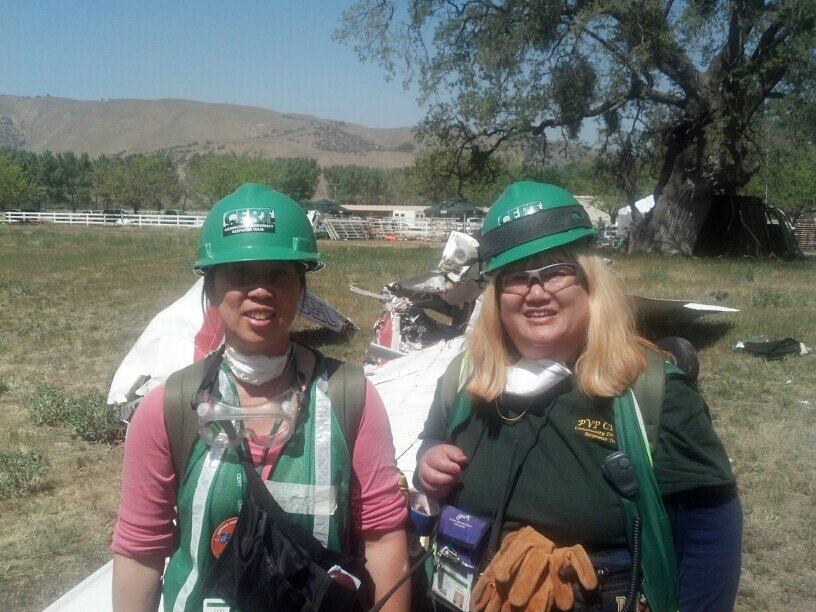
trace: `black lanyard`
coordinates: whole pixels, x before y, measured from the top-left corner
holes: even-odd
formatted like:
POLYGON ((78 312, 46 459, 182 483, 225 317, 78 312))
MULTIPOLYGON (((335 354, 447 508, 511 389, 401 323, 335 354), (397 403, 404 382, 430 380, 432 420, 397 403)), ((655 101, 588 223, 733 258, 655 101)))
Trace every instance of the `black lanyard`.
MULTIPOLYGON (((485 553, 488 561, 495 555, 499 548, 506 510, 520 476, 523 467, 530 453, 537 443, 541 432, 548 423, 549 414, 560 395, 555 395, 543 412, 541 423, 536 429, 531 441, 522 455, 518 465, 514 465, 518 450, 518 437, 514 439, 509 466, 501 500, 491 519, 490 535, 485 553)), ((475 444, 470 456, 471 464, 488 426, 488 422, 485 422, 475 444)), ((460 488, 454 499, 454 506, 458 507, 460 488)), ((462 490, 469 475, 469 470, 465 475, 462 482, 462 490)))

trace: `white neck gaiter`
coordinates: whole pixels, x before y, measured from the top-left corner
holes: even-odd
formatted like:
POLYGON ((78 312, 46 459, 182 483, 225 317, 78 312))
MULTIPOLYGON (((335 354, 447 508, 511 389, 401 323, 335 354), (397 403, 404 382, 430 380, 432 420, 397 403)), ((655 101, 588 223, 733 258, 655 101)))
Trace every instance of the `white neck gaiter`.
POLYGON ((292 349, 291 344, 289 350, 282 355, 271 357, 263 355, 245 355, 232 348, 227 346, 224 353, 224 360, 235 377, 245 383, 252 385, 260 385, 275 379, 283 374, 292 356, 292 349))
POLYGON ((570 370, 562 363, 546 359, 535 360, 522 358, 514 365, 506 368, 504 393, 531 397, 553 387, 571 374, 570 370))

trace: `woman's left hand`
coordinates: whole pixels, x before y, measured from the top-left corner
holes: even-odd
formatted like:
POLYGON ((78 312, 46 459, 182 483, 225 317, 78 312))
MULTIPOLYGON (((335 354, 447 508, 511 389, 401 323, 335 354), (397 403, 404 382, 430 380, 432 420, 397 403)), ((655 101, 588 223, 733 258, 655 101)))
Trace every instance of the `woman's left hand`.
POLYGON ((466 455, 456 446, 449 444, 438 444, 427 450, 419 460, 417 471, 420 487, 428 496, 438 499, 445 497, 460 480, 462 469, 467 460, 466 455))

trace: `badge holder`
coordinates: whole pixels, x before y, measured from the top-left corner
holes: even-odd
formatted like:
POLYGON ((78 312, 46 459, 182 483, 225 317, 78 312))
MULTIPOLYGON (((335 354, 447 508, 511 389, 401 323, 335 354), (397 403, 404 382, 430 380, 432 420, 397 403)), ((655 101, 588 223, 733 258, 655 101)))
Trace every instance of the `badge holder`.
POLYGON ((464 612, 469 610, 471 592, 478 578, 484 540, 490 525, 488 521, 463 512, 452 506, 444 506, 441 512, 436 538, 436 549, 431 586, 431 592, 436 600, 450 608, 464 612))

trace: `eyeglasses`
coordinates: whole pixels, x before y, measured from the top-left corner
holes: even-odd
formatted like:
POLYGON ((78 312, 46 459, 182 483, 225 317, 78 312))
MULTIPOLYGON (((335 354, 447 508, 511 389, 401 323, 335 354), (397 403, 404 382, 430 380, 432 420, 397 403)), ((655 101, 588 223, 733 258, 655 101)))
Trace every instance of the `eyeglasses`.
POLYGON ((297 279, 298 275, 296 270, 289 266, 285 265, 234 264, 221 266, 217 269, 217 273, 221 274, 225 281, 232 287, 247 287, 262 283, 277 287, 283 287, 287 286, 297 279))
POLYGON ((576 284, 581 275, 580 269, 576 264, 568 263, 558 263, 545 266, 540 269, 511 271, 500 278, 500 287, 502 292, 512 294, 525 296, 530 291, 533 281, 537 280, 544 291, 554 294, 576 284))

